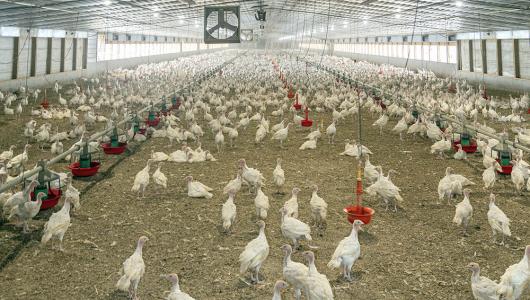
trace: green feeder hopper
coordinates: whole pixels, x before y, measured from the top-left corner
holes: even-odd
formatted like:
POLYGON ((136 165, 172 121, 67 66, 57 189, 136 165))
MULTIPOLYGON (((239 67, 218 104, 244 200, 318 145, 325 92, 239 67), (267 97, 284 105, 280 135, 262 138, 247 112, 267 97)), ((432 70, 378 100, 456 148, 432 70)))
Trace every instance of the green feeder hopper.
POLYGON ((512 158, 511 152, 508 146, 504 141, 505 140, 501 140, 501 143, 492 148, 491 153, 491 157, 496 157, 496 161, 500 164, 502 170, 498 170, 496 171, 500 174, 506 175, 510 175, 514 166, 511 164, 512 158), (494 156, 495 154, 496 152, 496 156, 494 156))
MULTIPOLYGON (((31 193, 31 199, 34 201, 39 193, 45 193, 41 207, 41 211, 56 206, 62 194, 60 188, 52 188, 51 182, 58 181, 58 186, 60 187, 60 179, 59 175, 48 170, 46 161, 42 160, 38 162, 38 166, 42 168, 41 169, 35 178, 38 182, 38 184, 31 193)), ((25 184, 29 184, 33 179, 27 178, 25 184)))

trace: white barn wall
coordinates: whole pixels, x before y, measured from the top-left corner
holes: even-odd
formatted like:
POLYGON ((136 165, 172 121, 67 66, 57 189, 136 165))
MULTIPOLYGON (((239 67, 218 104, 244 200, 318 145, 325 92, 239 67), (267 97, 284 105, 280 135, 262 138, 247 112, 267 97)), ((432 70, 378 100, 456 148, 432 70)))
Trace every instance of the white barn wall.
POLYGON ((47 49, 47 45, 48 41, 47 38, 37 38, 37 43, 36 62, 36 66, 35 64, 36 70, 35 75, 38 76, 45 75, 46 73, 46 67, 47 49))
POLYGON ((0 37, 0 81, 6 80, 10 80, 12 77, 12 63, 11 63, 13 56, 13 39, 9 37, 0 37))
POLYGON ((61 51, 61 39, 59 38, 53 38, 52 41, 52 51, 51 70, 51 74, 60 72, 61 51))
MULTIPOLYGON (((457 71, 457 65, 453 64, 415 60, 409 60, 407 67, 412 70, 426 69, 432 71, 439 76, 446 77, 453 76, 459 79, 464 79, 474 84, 485 82, 486 86, 493 89, 500 90, 518 92, 530 92, 530 80, 499 76, 466 71, 457 71)), ((399 58, 379 56, 359 54, 344 52, 339 52, 335 51, 332 55, 343 57, 348 57, 359 60, 362 60, 377 64, 388 64, 400 67, 405 67, 406 62, 406 58, 399 58)))
MULTIPOLYGON (((207 49, 209 50, 191 51, 181 53, 167 54, 154 56, 140 57, 116 60, 97 62, 94 61, 88 62, 86 70, 79 69, 74 71, 55 73, 47 75, 27 78, 28 87, 45 87, 56 81, 62 82, 75 80, 81 77, 88 77, 109 70, 120 68, 128 68, 147 63, 153 63, 171 60, 182 57, 203 53, 215 52, 224 49, 207 49)), ((22 79, 0 81, 0 90, 16 90, 22 85, 26 85, 26 78, 20 78, 22 79)), ((60 38, 59 41, 59 53, 60 51, 60 38)), ((93 55, 92 59, 96 59, 93 55)), ((71 60, 69 64, 71 68, 71 60)))

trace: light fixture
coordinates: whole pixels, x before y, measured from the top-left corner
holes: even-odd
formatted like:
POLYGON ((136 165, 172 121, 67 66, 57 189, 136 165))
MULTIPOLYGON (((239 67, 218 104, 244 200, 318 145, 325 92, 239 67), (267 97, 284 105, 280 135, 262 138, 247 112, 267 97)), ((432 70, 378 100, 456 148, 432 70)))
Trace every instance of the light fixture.
POLYGON ((335 26, 333 25, 331 25, 330 29, 332 32, 335 28, 335 26))
POLYGON ((463 5, 463 1, 456 1, 455 4, 455 6, 460 7, 464 6, 463 5))
POLYGON ((158 12, 154 12, 156 13, 153 13, 153 17, 156 18, 160 17, 160 14, 158 12))
POLYGON ((401 18, 401 14, 397 13, 399 14, 396 14, 395 17, 396 19, 400 19, 401 18))
POLYGON ((363 23, 364 24, 366 25, 368 22, 367 20, 364 20, 363 23))
POLYGON ((102 3, 106 6, 108 6, 112 4, 112 1, 108 0, 106 0, 102 3))

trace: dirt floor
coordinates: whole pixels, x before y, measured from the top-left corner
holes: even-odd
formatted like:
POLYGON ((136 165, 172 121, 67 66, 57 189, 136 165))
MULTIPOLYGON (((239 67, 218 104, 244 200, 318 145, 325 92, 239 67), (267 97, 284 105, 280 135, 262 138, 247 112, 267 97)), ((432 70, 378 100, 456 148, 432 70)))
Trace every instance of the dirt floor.
MULTIPOLYGON (((0 270, 0 299, 126 299, 126 295, 114 290, 122 262, 133 253, 138 236, 145 235, 150 238, 144 249, 146 273, 139 287, 140 299, 164 299, 171 285, 159 275, 175 272, 179 274, 182 289, 197 299, 271 299, 274 281, 282 278, 282 253, 279 246, 288 242, 281 234, 279 209, 291 195, 276 196, 271 185, 264 189, 271 203, 266 231, 271 250, 262 270, 266 284, 250 287, 240 280, 238 257, 245 245, 258 234, 253 199, 244 189, 236 196, 237 220, 234 235, 225 235, 220 228, 221 205, 228 198, 222 194, 222 187, 235 176, 237 159, 245 158, 249 166, 259 168, 270 183, 277 156, 283 158, 286 181, 285 192, 300 186, 300 219, 308 224, 311 220, 309 204, 311 184, 316 183, 320 188, 319 194, 329 203, 328 226, 322 237, 312 228, 318 270, 328 276, 337 299, 472 299, 467 264, 473 261, 482 265, 482 275, 494 279, 499 278, 507 267, 521 259, 525 245, 530 244, 530 196, 528 192, 521 196, 516 195, 509 177, 496 183, 497 204, 512 220, 512 236, 507 247, 494 245, 486 216, 489 192, 483 192, 481 156, 472 156, 469 162, 436 159, 429 151, 430 141, 407 136, 402 143, 390 130, 398 120, 391 120, 381 136, 376 128, 369 126, 377 118, 364 113, 363 143, 373 151, 372 164, 399 171, 392 181, 402 189, 404 201, 397 213, 384 210, 378 200, 365 196, 366 204, 376 209, 373 220, 360 235, 362 257, 353 267, 355 281, 349 283, 341 280, 338 270, 330 270, 326 266, 338 242, 352 230, 342 209, 352 202, 356 162, 354 158, 339 156, 344 147, 343 140, 357 137, 352 117, 338 124, 337 143, 331 146, 324 137, 316 150, 298 151, 308 130, 291 129, 286 150, 266 138, 265 145, 257 146, 253 143, 255 132, 254 125, 241 132, 235 148, 227 148, 217 155, 209 129, 202 148, 211 150, 218 161, 192 164, 164 163, 162 170, 169 179, 168 189, 164 190, 151 184, 145 199, 140 199, 130 191, 135 174, 144 167, 151 150, 169 153, 178 149, 179 145, 167 148, 167 139, 151 139, 138 146, 101 181, 81 195, 82 208, 72 219, 72 224, 64 239, 65 253, 39 247, 40 232, 25 236, 7 224, 0 226, 0 258, 6 262, 0 270), (471 194, 474 216, 468 237, 463 237, 459 228, 451 222, 455 205, 435 204, 437 198, 436 187, 448 165, 477 183, 471 194), (215 190, 212 200, 187 198, 185 178, 188 174, 215 190)), ((18 126, 16 136, 22 136, 19 123, 0 117, 5 126, 18 126)), ((101 156, 105 169, 119 158, 101 156)), ((47 218, 40 216, 31 224, 40 229, 47 218)), ((318 115, 328 127, 331 114, 318 115)), ((83 189, 89 183, 76 180, 75 185, 83 189)), ((291 288, 284 295, 286 299, 294 299, 291 288)), ((12 142, 1 139, 2 150, 12 142)), ((294 254, 293 260, 303 261, 299 252, 294 254)))

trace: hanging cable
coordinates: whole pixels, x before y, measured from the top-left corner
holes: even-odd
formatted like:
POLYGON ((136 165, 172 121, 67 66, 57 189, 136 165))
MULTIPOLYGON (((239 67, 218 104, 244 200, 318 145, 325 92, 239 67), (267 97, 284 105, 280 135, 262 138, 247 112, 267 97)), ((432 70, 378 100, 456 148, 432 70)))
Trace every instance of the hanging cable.
POLYGON ((320 56, 320 60, 319 64, 321 64, 323 57, 323 55, 326 49, 328 36, 329 29, 330 15, 331 4, 331 0, 328 0, 328 10, 327 17, 326 32, 324 41, 324 45, 320 56))

